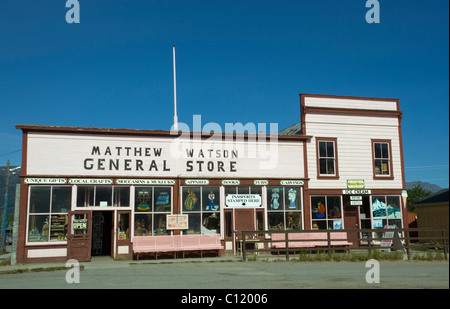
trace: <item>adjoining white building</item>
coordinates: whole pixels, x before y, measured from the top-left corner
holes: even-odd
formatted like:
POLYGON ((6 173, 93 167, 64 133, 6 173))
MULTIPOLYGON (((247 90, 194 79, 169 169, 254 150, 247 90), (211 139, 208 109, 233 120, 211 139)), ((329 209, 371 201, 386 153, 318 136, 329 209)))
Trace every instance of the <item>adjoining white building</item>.
POLYGON ((301 122, 277 136, 266 135, 190 132, 23 125, 15 126, 23 131, 23 153, 17 259, 19 263, 65 260, 72 258, 88 261, 92 255, 132 256, 132 245, 137 237, 215 234, 219 237, 225 251, 234 252, 234 236, 244 230, 290 230, 371 228, 392 225, 403 228, 406 216, 401 194, 405 187, 401 130, 402 113, 397 99, 384 99, 300 94, 301 122))

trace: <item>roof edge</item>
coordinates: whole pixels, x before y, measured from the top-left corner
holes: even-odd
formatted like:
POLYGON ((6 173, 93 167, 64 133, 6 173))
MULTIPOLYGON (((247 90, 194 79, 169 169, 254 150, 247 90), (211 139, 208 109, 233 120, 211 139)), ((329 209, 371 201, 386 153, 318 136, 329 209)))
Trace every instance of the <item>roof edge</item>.
POLYGON ((90 134, 113 135, 137 135, 144 136, 167 137, 173 137, 175 138, 187 133, 191 136, 199 136, 202 138, 209 138, 214 136, 224 138, 231 138, 258 139, 258 140, 263 138, 270 139, 276 136, 280 140, 310 140, 313 136, 299 135, 290 135, 272 134, 239 133, 233 132, 209 132, 181 131, 159 130, 130 129, 114 128, 86 127, 61 126, 41 125, 34 125, 20 124, 15 126, 16 128, 28 133, 29 132, 67 133, 78 134, 90 134))

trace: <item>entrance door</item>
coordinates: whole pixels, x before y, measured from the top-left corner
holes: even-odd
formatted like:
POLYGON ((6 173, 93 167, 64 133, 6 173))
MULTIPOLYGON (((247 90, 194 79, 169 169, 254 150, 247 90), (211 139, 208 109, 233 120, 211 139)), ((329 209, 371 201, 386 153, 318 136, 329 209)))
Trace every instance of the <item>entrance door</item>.
POLYGON ((112 256, 112 247, 113 219, 113 211, 94 211, 92 217, 92 239, 91 252, 92 256, 112 256))
POLYGON ((69 211, 69 215, 67 247, 67 255, 68 259, 74 259, 80 262, 91 261, 91 211, 69 211))
MULTIPOLYGON (((344 207, 345 229, 359 229, 359 206, 354 206, 352 207, 344 207)), ((347 237, 351 239, 356 239, 360 237, 359 233, 357 232, 348 232, 347 237)), ((354 240, 356 241, 352 241, 354 245, 358 245, 358 241, 354 240)))
POLYGON ((244 231, 255 230, 254 217, 254 209, 252 208, 250 209, 235 209, 235 228, 237 232, 237 236, 240 240, 242 237, 242 231, 244 231))
POLYGON ((117 246, 116 253, 122 255, 129 255, 131 251, 130 249, 131 241, 130 225, 131 213, 130 211, 117 211, 117 225, 116 242, 117 246))
POLYGON ((224 223, 225 241, 229 241, 232 240, 232 244, 234 253, 236 253, 239 246, 240 240, 242 240, 242 231, 246 231, 263 230, 264 224, 263 220, 264 214, 262 210, 258 210, 254 208, 235 208, 231 209, 226 209, 224 212, 224 223), (255 211, 256 213, 256 219, 257 224, 255 224, 255 211))

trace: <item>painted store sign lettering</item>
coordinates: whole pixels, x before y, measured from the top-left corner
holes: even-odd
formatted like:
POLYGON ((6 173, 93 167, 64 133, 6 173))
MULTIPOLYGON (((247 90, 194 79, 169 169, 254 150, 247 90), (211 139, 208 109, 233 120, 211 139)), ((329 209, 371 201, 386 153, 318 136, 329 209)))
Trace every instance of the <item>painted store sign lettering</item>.
POLYGON ((252 178, 257 177, 262 179, 279 178, 293 179, 304 176, 304 165, 301 158, 303 145, 299 143, 283 143, 275 145, 268 145, 266 140, 250 142, 230 141, 219 139, 196 140, 189 137, 181 140, 170 137, 159 137, 137 136, 133 137, 89 135, 66 135, 62 137, 37 133, 29 136, 28 145, 27 171, 31 175, 66 175, 70 177, 90 177, 121 176, 125 177, 134 176, 155 178, 160 177, 182 177, 190 179, 195 178, 212 178, 233 179, 238 175, 243 178, 252 178), (48 149, 52 149, 52 156, 48 156, 48 149))
POLYGON ((342 190, 342 193, 345 195, 354 195, 367 194, 371 194, 371 190, 342 190))
MULTIPOLYGON (((162 148, 142 147, 112 147, 108 146, 103 148, 99 146, 93 146, 91 152, 91 157, 85 158, 83 164, 84 170, 113 171, 118 171, 120 170, 137 172, 142 171, 159 172, 157 171, 170 172, 171 170, 170 163, 164 157, 165 154, 162 148), (162 159, 146 159, 150 157, 162 157, 162 159)), ((209 160, 202 159, 221 159, 238 158, 238 150, 216 149, 201 149, 197 150, 191 149, 185 149, 186 158, 196 158, 200 160, 187 160, 185 168, 185 172, 237 172, 237 161, 209 160)))

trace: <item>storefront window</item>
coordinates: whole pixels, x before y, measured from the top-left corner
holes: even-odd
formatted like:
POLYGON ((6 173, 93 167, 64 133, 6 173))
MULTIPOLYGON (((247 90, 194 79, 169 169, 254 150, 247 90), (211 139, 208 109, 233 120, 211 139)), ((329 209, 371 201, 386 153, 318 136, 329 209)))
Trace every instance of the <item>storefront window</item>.
POLYGON ((152 236, 152 214, 139 214, 135 213, 135 224, 134 235, 137 236, 152 236))
POLYGON ((201 214, 199 213, 190 213, 188 219, 188 223, 189 229, 184 233, 188 234, 201 234, 201 224, 200 226, 201 218, 201 214))
POLYGON ((119 207, 130 207, 130 187, 110 186, 77 186, 77 201, 76 203, 77 207, 112 207, 110 206, 119 207))
POLYGON ((32 242, 67 241, 68 212, 71 208, 71 201, 72 191, 71 187, 57 186, 30 186, 29 216, 28 225, 28 242, 32 242))
POLYGON ((371 210, 373 218, 373 228, 390 226, 391 227, 402 228, 401 219, 400 196, 372 196, 371 210))
MULTIPOLYGON (((371 206, 370 213, 372 217, 372 224, 371 228, 377 229, 378 228, 382 229, 391 228, 402 228, 401 212, 400 203, 400 196, 371 196, 371 206)), ((373 238, 383 238, 383 232, 381 231, 379 232, 373 233, 373 238)))
POLYGON ((49 216, 47 215, 31 215, 31 213, 29 218, 28 237, 28 242, 45 242, 49 241, 48 232, 49 234, 49 226, 48 224, 49 220, 49 216))
POLYGON ((72 188, 70 187, 54 187, 52 191, 52 198, 51 209, 52 213, 67 213, 71 208, 71 204, 72 188))
POLYGON ((312 225, 312 229, 343 229, 341 196, 311 196, 311 207, 312 225))
POLYGON ((153 190, 154 196, 153 194, 154 202, 154 211, 157 212, 170 212, 172 203, 171 202, 171 188, 169 187, 154 187, 153 190))
POLYGON ((226 186, 225 189, 225 195, 230 194, 257 194, 261 195, 262 193, 262 187, 258 186, 226 186))
POLYGON ((220 195, 219 188, 217 187, 213 187, 209 188, 203 188, 202 193, 202 210, 205 211, 218 211, 220 207, 220 195))
POLYGON ((213 234, 220 233, 220 187, 182 187, 182 212, 189 215, 189 229, 184 232, 187 234, 213 234))
POLYGON ((267 190, 268 202, 267 204, 268 210, 282 210, 283 208, 283 188, 281 187, 279 188, 268 188, 267 190))
POLYGON ((225 217, 225 237, 232 237, 233 228, 232 227, 232 213, 229 211, 228 211, 224 213, 225 217))
POLYGON ((99 206, 103 207, 108 206, 112 206, 112 187, 104 187, 100 186, 95 188, 95 202, 94 206, 99 206))
POLYGON ((183 193, 182 202, 182 206, 183 212, 198 211, 202 210, 201 209, 201 193, 200 195, 201 188, 199 187, 196 188, 190 187, 186 188, 183 188, 182 195, 183 193))
POLYGON ((284 217, 282 212, 269 212, 268 215, 268 220, 269 230, 284 230, 284 217))
POLYGON ((120 207, 129 207, 130 205, 130 188, 128 187, 113 187, 113 193, 114 191, 113 200, 113 206, 120 207))
POLYGON ((263 211, 257 211, 256 214, 257 230, 259 231, 264 230, 264 223, 263 216, 264 218, 263 214, 264 215, 263 211))
POLYGON ((267 214, 269 230, 302 230, 301 193, 300 187, 269 187, 267 190, 267 214))
POLYGON ((166 219, 167 213, 165 214, 154 213, 153 218, 154 216, 154 226, 153 235, 167 235, 171 232, 166 230, 166 219))
POLYGON ((129 213, 119 213, 119 226, 118 239, 120 240, 124 240, 129 239, 129 217, 130 217, 129 213))
POLYGON ((171 232, 166 230, 166 216, 171 213, 172 203, 172 187, 135 187, 134 212, 134 236, 148 236, 167 235, 171 232))
POLYGON ((47 187, 30 187, 30 213, 49 213, 50 209, 48 208, 50 207, 51 187, 49 186, 47 187))

